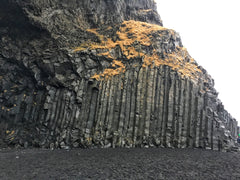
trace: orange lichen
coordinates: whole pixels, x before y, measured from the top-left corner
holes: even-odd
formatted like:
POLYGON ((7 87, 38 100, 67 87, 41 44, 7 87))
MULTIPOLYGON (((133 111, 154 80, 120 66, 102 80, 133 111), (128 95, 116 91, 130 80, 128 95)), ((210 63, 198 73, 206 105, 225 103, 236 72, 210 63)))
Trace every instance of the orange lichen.
MULTIPOLYGON (((150 46, 151 44, 151 33, 153 32, 166 30, 168 29, 161 26, 138 21, 131 20, 129 21, 124 21, 119 29, 116 33, 120 39, 115 42, 112 39, 108 38, 104 38, 104 36, 98 33, 96 29, 87 29, 88 32, 93 33, 100 39, 101 43, 92 43, 88 42, 78 47, 73 50, 74 52, 86 50, 87 48, 92 49, 102 49, 106 50, 107 49, 109 51, 114 48, 118 45, 121 49, 123 53, 128 59, 137 57, 142 55, 144 54, 137 53, 134 47, 133 46, 134 43, 145 46, 150 46)), ((101 52, 99 55, 103 55, 101 52)))
POLYGON ((190 56, 187 51, 186 48, 177 46, 176 51, 171 53, 164 53, 165 57, 166 58, 162 59, 156 54, 151 55, 153 56, 145 56, 144 61, 143 67, 150 66, 155 66, 166 65, 179 72, 184 76, 190 77, 190 78, 194 79, 198 78, 198 77, 197 73, 201 73, 201 71, 196 64, 193 63, 192 60, 194 61, 190 56), (190 62, 185 61, 189 58, 190 60, 190 62))
POLYGON ((74 49, 74 52, 82 51, 86 49, 85 47, 76 47, 78 48, 74 49))
POLYGON ((110 26, 105 30, 111 30, 113 28, 110 26))
POLYGON ((113 59, 113 57, 110 53, 109 51, 101 53, 97 54, 100 56, 104 56, 110 59, 113 59))
POLYGON ((98 38, 99 36, 99 38, 102 42, 104 40, 104 36, 99 34, 97 31, 97 29, 87 29, 87 31, 92 33, 96 35, 98 38))
POLYGON ((126 71, 125 66, 121 61, 113 60, 111 67, 112 68, 108 68, 103 71, 103 73, 97 74, 96 74, 90 78, 94 79, 99 80, 106 78, 108 79, 109 78, 113 76, 118 75, 125 72, 126 71))
MULTIPOLYGON (((129 60, 136 58, 140 58, 144 60, 142 66, 144 68, 148 66, 152 67, 157 66, 166 65, 179 72, 183 76, 189 77, 193 79, 197 79, 201 71, 196 64, 194 60, 188 53, 186 48, 177 46, 173 51, 167 52, 162 53, 164 58, 161 57, 152 44, 156 34, 159 37, 164 37, 175 36, 175 32, 172 30, 158 25, 137 21, 131 20, 129 21, 124 21, 121 25, 116 33, 118 37, 115 41, 112 39, 102 35, 98 29, 87 29, 87 32, 95 34, 99 39, 100 43, 93 42, 89 42, 83 43, 78 47, 74 49, 74 52, 83 51, 87 49, 92 50, 98 50, 98 56, 103 56, 106 58, 113 60, 112 66, 106 69, 101 73, 93 75, 95 76, 90 77, 97 80, 101 80, 125 72, 125 65, 121 61, 117 61, 115 55, 111 53, 117 46, 120 47, 122 54, 129 60), (150 47, 153 49, 152 54, 149 54, 142 50, 142 49, 150 47), (164 36, 168 34, 168 36, 164 36)), ((108 26, 107 30, 112 30, 112 28, 108 26)), ((141 10, 147 12, 151 10, 149 10, 141 10)), ((166 41, 166 39, 163 40, 166 41)))
POLYGON ((10 136, 14 134, 16 132, 14 130, 10 131, 11 130, 6 130, 6 134, 8 134, 10 136))
POLYGON ((168 29, 158 25, 146 23, 144 22, 129 20, 131 21, 125 21, 123 22, 121 28, 120 26, 120 31, 117 32, 117 34, 121 40, 121 41, 118 42, 123 52, 129 48, 125 48, 124 46, 129 46, 136 42, 138 44, 140 44, 144 46, 150 46, 152 43, 151 36, 152 38, 151 33, 158 31, 168 30, 168 29))

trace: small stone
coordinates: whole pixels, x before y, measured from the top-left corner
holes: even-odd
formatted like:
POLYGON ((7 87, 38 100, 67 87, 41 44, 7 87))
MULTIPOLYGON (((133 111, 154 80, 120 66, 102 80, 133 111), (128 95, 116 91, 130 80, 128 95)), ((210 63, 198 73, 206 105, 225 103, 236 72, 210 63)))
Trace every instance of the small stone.
POLYGON ((74 148, 78 148, 79 147, 79 143, 78 142, 74 142, 73 145, 74 148))
POLYGON ((24 142, 24 148, 28 148, 28 142, 26 142, 28 141, 24 142))
POLYGON ((50 149, 53 150, 54 150, 55 146, 54 143, 51 143, 50 145, 50 149))

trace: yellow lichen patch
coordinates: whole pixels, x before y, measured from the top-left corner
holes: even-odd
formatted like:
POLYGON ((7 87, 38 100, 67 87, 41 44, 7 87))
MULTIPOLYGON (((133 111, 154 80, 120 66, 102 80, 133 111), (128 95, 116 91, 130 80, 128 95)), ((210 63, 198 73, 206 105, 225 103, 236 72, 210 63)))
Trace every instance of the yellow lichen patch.
POLYGON ((155 54, 151 56, 147 56, 144 58, 144 62, 143 67, 149 66, 151 65, 158 66, 162 65, 166 65, 179 72, 184 76, 189 77, 193 79, 197 79, 198 77, 198 73, 201 73, 201 71, 195 63, 192 63, 195 61, 190 56, 184 47, 177 47, 175 52, 169 53, 164 53, 165 57, 166 58, 162 59, 157 55, 155 54), (185 60, 190 59, 189 63, 185 60))
POLYGON ((100 56, 104 56, 110 59, 113 59, 113 57, 110 53, 109 51, 101 53, 97 54, 100 56))
POLYGON ((140 52, 137 52, 135 48, 132 46, 128 47, 125 48, 124 46, 124 50, 123 53, 127 58, 128 59, 134 58, 137 57, 142 57, 144 54, 140 52))
MULTIPOLYGON (((93 33, 100 39, 101 43, 88 42, 82 44, 78 47, 74 48, 73 52, 76 52, 86 50, 87 48, 92 49, 103 49, 109 51, 117 46, 119 46, 124 55, 129 59, 141 56, 142 54, 138 53, 133 46, 134 43, 145 46, 150 46, 151 44, 151 33, 154 32, 158 31, 169 30, 168 29, 161 26, 138 21, 131 20, 129 21, 124 21, 119 29, 116 33, 120 39, 114 42, 111 38, 107 38, 100 34, 97 30, 98 29, 87 29, 88 32, 93 33)), ((101 52, 99 55, 103 55, 101 52)), ((109 57, 107 53, 106 55, 109 57)))
POLYGON ((99 36, 99 38, 102 42, 104 40, 104 36, 99 34, 97 31, 97 29, 87 29, 87 31, 92 33, 96 35, 98 38, 99 36))
POLYGON ((82 51, 86 49, 85 47, 78 47, 74 49, 74 52, 82 51))
POLYGON ((11 130, 6 130, 6 134, 8 134, 10 136, 14 134, 16 132, 14 130, 10 131, 11 130))
MULTIPOLYGON (((168 29, 158 25, 152 24, 147 23, 138 21, 131 20, 129 21, 125 21, 123 22, 121 28, 120 26, 120 31, 117 32, 118 35, 121 40, 118 43, 123 46, 123 45, 127 46, 131 45, 135 42, 145 46, 149 46, 152 44, 151 35, 154 32, 159 31, 168 30, 168 29)), ((123 51, 126 49, 122 48, 123 51)))
POLYGON ((96 74, 94 75, 90 78, 95 79, 98 81, 102 79, 101 78, 100 74, 96 74))
POLYGON ((91 143, 92 141, 92 137, 87 137, 86 139, 87 143, 91 143))
POLYGON ((186 49, 187 48, 181 47, 177 47, 175 52, 169 53, 164 53, 165 57, 166 58, 160 58, 154 50, 153 55, 145 55, 144 58, 144 62, 142 66, 143 67, 152 66, 150 67, 157 66, 166 65, 170 67, 174 70, 180 72, 183 77, 189 77, 193 79, 197 79, 198 78, 198 74, 202 72, 201 71, 198 67, 194 62, 195 62, 193 58, 191 58, 186 49), (190 61, 188 62, 187 60, 189 59, 190 61))
MULTIPOLYGON (((102 35, 100 30, 96 29, 87 29, 87 33, 88 32, 95 34, 99 39, 101 43, 91 42, 87 42, 83 43, 78 47, 74 49, 74 52, 83 51, 87 49, 92 50, 97 50, 99 56, 103 56, 107 58, 112 60, 112 65, 108 68, 105 69, 102 73, 96 74, 90 78, 98 80, 102 80, 109 77, 120 74, 125 72, 125 65, 120 61, 114 60, 119 57, 114 57, 115 55, 109 52, 114 51, 117 46, 120 47, 122 53, 126 59, 130 60, 136 58, 144 59, 143 60, 142 68, 149 66, 151 67, 165 65, 170 67, 174 70, 179 72, 182 76, 189 77, 193 79, 197 79, 201 71, 196 64, 194 60, 188 53, 186 48, 177 46, 174 50, 167 52, 163 53, 164 58, 158 54, 163 52, 157 52, 157 51, 152 44, 153 44, 156 35, 161 38, 164 37, 164 41, 171 36, 176 36, 174 31, 161 26, 138 21, 131 20, 129 21, 124 21, 121 25, 116 33, 117 38, 114 40, 106 36, 102 35), (150 54, 143 49, 149 49, 152 48, 152 53, 150 54)), ((106 30, 112 30, 109 26, 106 30)), ((141 10, 147 12, 151 10, 149 10, 141 10)))
POLYGON ((160 64, 160 59, 158 55, 154 54, 152 56, 146 55, 144 58, 144 62, 142 66, 142 67, 153 66, 154 65, 159 66, 163 63, 160 64))
POLYGON ((94 44, 89 41, 86 42, 81 44, 79 47, 75 48, 74 48, 73 52, 83 51, 89 48, 90 48, 90 44, 94 44))
POLYGON ((103 71, 103 73, 97 74, 96 74, 90 78, 98 80, 103 80, 105 78, 107 79, 113 76, 118 75, 125 72, 126 71, 125 66, 121 61, 113 60, 111 67, 112 68, 108 68, 103 71))
POLYGON ((110 26, 105 30, 111 30, 113 28, 110 26))

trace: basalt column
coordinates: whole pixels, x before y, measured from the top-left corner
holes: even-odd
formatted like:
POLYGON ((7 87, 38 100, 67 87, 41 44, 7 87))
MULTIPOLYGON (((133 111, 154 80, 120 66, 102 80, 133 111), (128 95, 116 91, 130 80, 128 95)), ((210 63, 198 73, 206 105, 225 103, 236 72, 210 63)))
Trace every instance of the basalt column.
POLYGON ((163 27, 161 19, 156 10, 156 3, 152 0, 126 0, 110 1, 106 0, 92 1, 88 0, 84 1, 69 0, 60 2, 56 0, 29 1, 21 0, 16 2, 11 0, 1 0, 0 5, 0 125, 0 146, 22 147, 67 148, 90 147, 172 147, 180 148, 195 147, 217 150, 227 150, 233 146, 238 131, 237 122, 224 108, 222 102, 218 99, 213 80, 206 70, 197 64, 183 45, 179 35, 173 30, 163 27))

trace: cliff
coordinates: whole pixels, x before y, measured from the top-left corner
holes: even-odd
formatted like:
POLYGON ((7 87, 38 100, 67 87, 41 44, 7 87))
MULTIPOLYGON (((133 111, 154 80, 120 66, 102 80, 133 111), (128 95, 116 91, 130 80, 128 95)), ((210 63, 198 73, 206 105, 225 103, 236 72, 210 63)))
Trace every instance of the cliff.
POLYGON ((198 147, 219 150, 225 150, 233 147, 237 132, 237 122, 224 108, 214 87, 214 82, 210 75, 189 55, 187 49, 183 46, 179 35, 173 30, 163 27, 161 19, 157 12, 154 0, 119 0, 115 1, 103 0, 88 0, 84 1, 72 0, 65 1, 49 0, 34 1, 30 0, 2 0, 0 8, 0 108, 0 146, 59 148, 84 147, 149 147, 158 146, 183 148, 188 147, 198 147))

